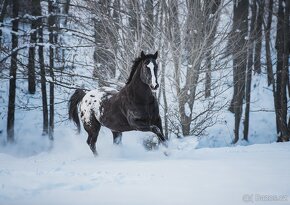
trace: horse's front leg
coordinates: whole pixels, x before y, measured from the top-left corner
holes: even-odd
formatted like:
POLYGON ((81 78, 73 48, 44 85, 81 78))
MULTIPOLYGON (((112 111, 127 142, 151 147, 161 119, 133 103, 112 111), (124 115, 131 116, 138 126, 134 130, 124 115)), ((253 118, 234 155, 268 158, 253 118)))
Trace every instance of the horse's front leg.
POLYGON ((148 131, 152 132, 158 136, 158 140, 165 146, 167 147, 166 139, 163 134, 161 122, 161 120, 154 124, 150 124, 148 120, 141 119, 137 118, 130 118, 129 122, 132 127, 139 131, 144 131, 144 132, 148 131))
POLYGON ((167 147, 167 145, 166 141, 168 141, 168 136, 165 136, 163 133, 162 122, 160 116, 159 116, 154 124, 158 129, 159 127, 160 134, 161 132, 160 136, 157 137, 159 137, 159 141, 164 145, 167 147))
POLYGON ((122 132, 118 132, 112 131, 113 135, 113 143, 117 145, 122 144, 122 132))

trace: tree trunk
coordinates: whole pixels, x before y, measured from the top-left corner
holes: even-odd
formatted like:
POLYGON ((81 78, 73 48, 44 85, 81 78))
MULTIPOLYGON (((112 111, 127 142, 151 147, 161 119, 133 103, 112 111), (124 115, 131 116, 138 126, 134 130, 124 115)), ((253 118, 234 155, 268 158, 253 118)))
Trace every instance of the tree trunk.
POLYGON ((129 17, 128 22, 129 20, 129 25, 130 33, 132 34, 128 35, 133 39, 136 42, 141 39, 142 30, 141 23, 141 13, 140 8, 139 1, 131 0, 129 0, 128 5, 128 9, 129 17))
POLYGON ((243 100, 245 93, 245 85, 246 73, 247 63, 246 61, 247 57, 246 36, 248 36, 248 0, 244 0, 240 2, 235 2, 234 6, 233 29, 235 39, 234 43, 233 56, 233 65, 234 87, 234 93, 231 105, 233 109, 235 117, 235 127, 234 131, 235 137, 232 143, 236 143, 239 139, 239 132, 240 124, 242 113, 243 100))
MULTIPOLYGON (((161 91, 163 96, 164 110, 164 125, 165 137, 169 138, 168 137, 168 106, 166 93, 165 74, 165 68, 166 64, 163 60, 161 70, 161 91)), ((162 49, 161 54, 162 52, 162 56, 164 56, 164 49, 162 49)), ((163 58, 164 60, 164 57, 163 58)))
POLYGON ((49 71, 51 80, 49 83, 49 88, 50 86, 49 93, 50 96, 49 101, 49 139, 52 140, 53 140, 54 127, 54 49, 52 45, 54 45, 54 38, 53 29, 53 25, 55 25, 55 18, 53 15, 53 7, 52 3, 54 3, 50 0, 49 0, 48 5, 48 11, 50 15, 48 20, 49 28, 49 45, 50 43, 49 52, 49 71))
POLYGON ((218 13, 217 13, 219 6, 220 8, 221 0, 208 0, 206 1, 205 2, 206 8, 205 15, 204 13, 206 20, 206 32, 205 32, 208 37, 208 42, 206 47, 207 51, 205 55, 205 65, 206 69, 205 86, 205 98, 210 97, 211 93, 211 64, 212 56, 211 52, 215 37, 217 28, 217 21, 219 17, 218 13))
MULTIPOLYGON (((37 37, 37 19, 31 19, 31 28, 32 32, 30 34, 30 43, 28 61, 28 67, 27 65, 28 71, 28 91, 30 94, 34 94, 36 91, 36 86, 35 67, 35 49, 37 37)), ((39 15, 39 10, 42 9, 37 6, 41 6, 37 4, 37 3, 38 0, 33 0, 32 15, 35 18, 39 15)))
POLYGON ((64 13, 66 16, 64 22, 64 26, 66 27, 67 26, 68 16, 70 5, 71 0, 66 0, 64 6, 64 10, 63 8, 64 13))
POLYGON ((256 0, 253 0, 253 4, 251 6, 252 15, 251 16, 250 30, 248 48, 248 60, 246 78, 246 89, 245 93, 246 101, 245 115, 244 126, 244 140, 248 141, 249 126, 250 110, 251 90, 252 71, 253 63, 254 39, 255 41, 255 29, 256 11, 257 9, 256 4, 256 0))
POLYGON ((276 122, 276 127, 277 135, 280 131, 279 130, 279 121, 277 115, 278 115, 277 104, 277 97, 276 84, 274 76, 272 62, 271 55, 271 51, 270 47, 271 39, 270 35, 271 33, 272 15, 273 11, 273 0, 269 0, 268 5, 268 7, 267 12, 268 10, 267 22, 265 30, 265 46, 266 54, 267 72, 268 85, 269 87, 272 83, 272 89, 273 93, 274 105, 276 116, 275 120, 276 122))
POLYGON ((18 46, 18 26, 19 22, 18 18, 19 6, 19 0, 13 0, 12 5, 13 3, 12 10, 13 14, 12 27, 12 52, 13 50, 11 57, 10 78, 9 85, 9 101, 8 105, 7 126, 7 141, 12 143, 15 140, 14 135, 14 131, 15 111, 15 107, 16 87, 16 81, 17 61, 17 51, 13 52, 18 46))
POLYGON ((111 18, 110 6, 110 2, 106 0, 99 1, 97 6, 98 10, 97 16, 94 20, 95 44, 94 60, 95 62, 94 75, 99 81, 99 86, 108 86, 107 80, 115 77, 116 71, 115 59, 113 50, 111 45, 116 45, 116 33, 113 32, 112 27, 113 22, 109 21, 111 18))
MULTIPOLYGON (((164 42, 161 35, 157 40, 158 43, 159 57, 161 65, 160 84, 160 89, 158 93, 158 100, 160 103, 162 95, 163 97, 163 109, 164 117, 163 115, 164 130, 164 134, 167 139, 168 137, 168 105, 166 91, 165 76, 166 59, 166 55, 165 50, 168 49, 168 42, 164 42)), ((166 2, 162 1, 161 1, 156 10, 157 11, 158 11, 156 23, 154 26, 159 27, 161 32, 166 32, 166 26, 165 22, 167 18, 166 11, 166 2)))
POLYGON ((254 69, 256 73, 260 74, 261 72, 261 57, 262 39, 262 29, 264 10, 264 0, 255 0, 257 1, 253 1, 258 3, 258 11, 256 27, 255 31, 256 35, 255 36, 256 40, 254 62, 254 69))
MULTIPOLYGON (((248 8, 249 0, 234 0, 233 17, 233 22, 232 29, 229 36, 228 49, 232 54, 233 56, 233 78, 234 90, 232 99, 230 104, 229 111, 235 114, 238 118, 242 117, 241 116, 242 109, 241 104, 244 97, 244 89, 246 68, 247 64, 245 59, 247 59, 246 44, 246 40, 245 38, 248 34, 248 8)), ((235 119, 235 136, 234 144, 238 139, 238 135, 239 131, 237 130, 239 127, 240 119, 239 119, 235 119)))
POLYGON ((205 62, 206 66, 206 70, 205 85, 205 98, 210 97, 211 93, 211 53, 210 48, 209 50, 206 54, 206 58, 205 62))
POLYGON ((145 50, 149 51, 153 49, 154 49, 154 32, 153 28, 154 24, 154 13, 153 0, 146 0, 145 5, 145 12, 146 10, 145 17, 145 30, 143 31, 144 35, 145 46, 144 47, 145 50))
MULTIPOLYGON (((289 141, 289 135, 287 121, 287 78, 289 63, 288 59, 289 55, 288 45, 289 25, 289 1, 287 0, 283 2, 283 0, 280 0, 279 3, 278 19, 278 23, 283 28, 279 30, 280 41, 282 38, 282 41, 278 42, 278 51, 282 52, 282 55, 280 57, 281 62, 279 70, 279 75, 281 79, 280 86, 280 96, 279 94, 280 109, 277 111, 279 112, 280 136, 278 137, 278 141, 280 142, 289 141), (283 8, 283 4, 285 4, 284 8, 285 8, 284 14, 282 17, 283 8)), ((278 67, 277 70, 278 72, 278 67)))
MULTIPOLYGON (((38 40, 39 44, 38 48, 39 62, 40 71, 41 83, 42 103, 43 119, 43 135, 47 135, 48 133, 48 105, 47 100, 46 81, 46 74, 44 60, 44 48, 43 43, 44 43, 43 39, 43 35, 42 20, 40 19, 38 19, 38 40)), ((37 0, 36 5, 37 5, 39 9, 41 9, 40 4, 40 0, 37 0)), ((41 10, 37 11, 41 14, 41 10)))
POLYGON ((3 26, 4 18, 7 12, 8 0, 3 0, 1 11, 0 18, 0 49, 2 46, 2 30, 3 26))
MULTIPOLYGON (((272 22, 273 4, 273 0, 269 0, 268 4, 267 13, 268 13, 266 26, 265 27, 265 42, 266 58, 267 70, 267 74, 268 86, 270 86, 272 84, 274 84, 274 78, 272 65, 271 52, 270 46, 271 40, 271 26, 272 22)), ((274 92, 276 92, 274 88, 273 91, 274 92)), ((274 86, 275 88, 275 85, 274 86)))

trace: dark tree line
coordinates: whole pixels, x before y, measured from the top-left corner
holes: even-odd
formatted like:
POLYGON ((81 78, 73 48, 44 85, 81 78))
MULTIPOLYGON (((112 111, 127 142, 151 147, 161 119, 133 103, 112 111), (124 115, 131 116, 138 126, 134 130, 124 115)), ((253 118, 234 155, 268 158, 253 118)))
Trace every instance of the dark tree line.
POLYGON ((0 0, 0 41, 1 57, 0 61, 1 71, 9 67, 9 97, 7 119, 7 141, 14 141, 15 106, 17 94, 17 76, 27 79, 27 90, 30 95, 41 94, 41 107, 43 123, 43 134, 48 136, 52 141, 55 124, 55 99, 56 89, 60 87, 70 90, 84 85, 74 83, 87 81, 95 86, 110 86, 115 82, 124 82, 129 72, 132 61, 140 51, 151 52, 159 50, 160 56, 160 78, 162 87, 157 95, 163 110, 165 132, 183 136, 194 135, 202 135, 207 128, 215 124, 215 116, 223 107, 217 103, 219 95, 223 92, 217 90, 225 75, 216 80, 217 73, 224 71, 230 64, 233 77, 233 95, 228 109, 234 114, 234 143, 241 139, 249 140, 252 82, 253 75, 266 75, 269 87, 273 92, 273 99, 275 111, 278 141, 289 141, 290 133, 289 101, 290 97, 289 68, 290 33, 289 26, 289 0, 205 0, 186 1, 182 0, 146 0, 142 1, 126 0, 90 0, 77 2, 68 0, 0 0), (78 56, 79 49, 87 48, 93 51, 90 57, 94 61, 87 64, 80 60, 84 56, 78 56), (232 18, 229 24, 222 27, 221 17, 223 10, 231 8, 232 18), (92 76, 84 76, 73 71, 77 68, 90 69, 92 76), (199 102, 205 103, 202 110, 194 109, 199 102), (74 45, 66 44, 67 40, 74 41, 74 45), (9 38, 4 38, 7 34, 7 30, 11 30, 9 38), (30 32, 22 31, 22 24, 30 32), (239 137, 243 126, 243 137, 239 137), (230 27, 230 32, 222 30, 230 27), (227 41, 227 46, 222 45, 227 41), (26 34, 20 35, 20 31, 26 34))
POLYGON ((7 120, 7 137, 8 141, 13 142, 15 137, 14 135, 15 113, 15 103, 17 87, 17 69, 19 65, 28 70, 26 71, 27 77, 28 93, 32 95, 36 94, 37 90, 38 79, 40 78, 40 90, 42 101, 43 129, 42 133, 49 136, 49 139, 53 140, 54 118, 54 71, 55 67, 54 64, 56 56, 55 53, 55 49, 58 37, 57 34, 58 20, 59 12, 58 14, 59 1, 56 2, 51 0, 47 1, 47 9, 44 9, 41 4, 42 0, 32 0, 28 1, 16 0, 11 1, 3 0, 1 10, 1 27, 4 28, 5 26, 10 27, 4 21, 5 17, 11 17, 12 21, 12 30, 11 34, 12 38, 11 43, 11 49, 10 53, 5 52, 7 45, 4 45, 2 31, 1 29, 1 64, 5 66, 6 59, 11 58, 9 81, 9 96, 7 120), (28 46, 21 46, 19 43, 21 37, 18 33, 20 23, 27 26, 30 25, 29 41, 28 46), (19 60, 18 53, 23 49, 27 49, 27 65, 19 60), (45 46, 47 41, 49 44, 49 54, 47 58, 45 46), (44 31, 49 31, 49 36, 44 35, 44 31), (49 83, 49 95, 47 92, 47 83, 49 83), (47 15, 43 15, 43 11, 48 11, 47 15), (49 64, 46 63, 46 59, 49 59, 49 64))
POLYGON ((289 141, 290 133, 289 101, 290 97, 289 88, 289 31, 289 1, 285 0, 270 0, 266 1, 258 0, 234 0, 232 33, 228 43, 233 57, 234 94, 232 100, 229 110, 235 114, 235 137, 233 142, 236 143, 239 139, 240 123, 243 111, 243 103, 246 102, 243 139, 248 140, 249 124, 251 97, 251 80, 253 74, 259 75, 263 72, 266 72, 268 80, 268 86, 272 86, 276 118, 276 125, 278 137, 277 141, 289 141), (275 47, 276 51, 276 62, 272 62, 272 57, 275 53, 271 53, 271 44, 273 40, 273 36, 275 29, 272 28, 273 16, 277 18, 275 47), (265 46, 265 51, 266 57, 262 56, 262 44, 264 40, 265 46), (262 64, 262 59, 266 59, 265 65, 262 64), (276 10, 279 12, 273 14, 276 10))

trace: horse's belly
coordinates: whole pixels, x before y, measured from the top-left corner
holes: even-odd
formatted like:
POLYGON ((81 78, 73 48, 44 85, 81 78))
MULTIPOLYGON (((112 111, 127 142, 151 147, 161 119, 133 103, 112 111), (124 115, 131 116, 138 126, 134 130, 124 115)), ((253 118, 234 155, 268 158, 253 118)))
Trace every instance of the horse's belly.
POLYGON ((104 126, 112 130, 113 131, 121 132, 128 131, 132 130, 127 121, 127 120, 117 108, 113 109, 104 109, 100 118, 100 123, 104 126))

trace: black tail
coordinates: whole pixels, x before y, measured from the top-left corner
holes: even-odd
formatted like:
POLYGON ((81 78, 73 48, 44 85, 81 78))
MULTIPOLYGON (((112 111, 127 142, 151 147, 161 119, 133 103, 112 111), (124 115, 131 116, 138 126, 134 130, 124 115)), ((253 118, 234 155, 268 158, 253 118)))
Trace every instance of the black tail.
POLYGON ((72 120, 73 120, 77 127, 79 133, 80 131, 80 122, 78 114, 78 105, 85 95, 86 94, 83 90, 79 89, 76 89, 75 93, 72 95, 69 101, 68 108, 69 106, 69 119, 72 120))

